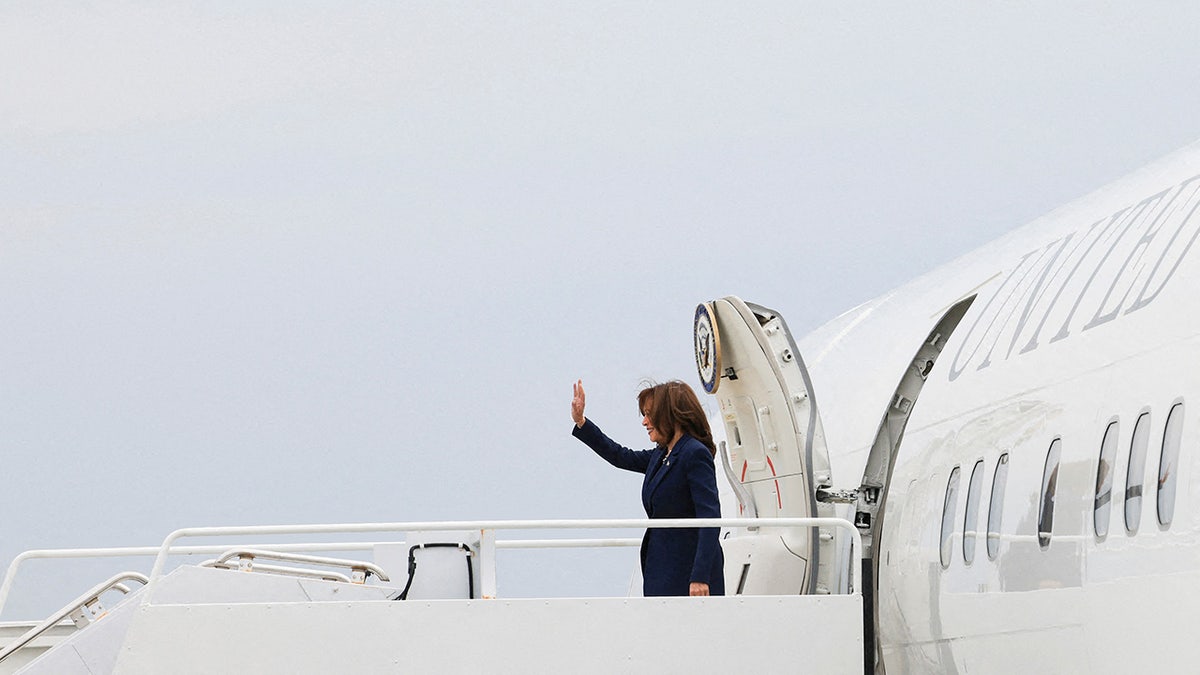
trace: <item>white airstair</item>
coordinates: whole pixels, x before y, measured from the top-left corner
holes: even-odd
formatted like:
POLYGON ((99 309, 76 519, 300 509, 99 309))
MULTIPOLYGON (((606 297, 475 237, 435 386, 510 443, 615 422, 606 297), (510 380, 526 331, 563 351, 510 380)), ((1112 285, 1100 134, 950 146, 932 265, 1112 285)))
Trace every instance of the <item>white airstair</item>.
MULTIPOLYGON (((835 528, 854 541, 851 555, 842 561, 849 579, 847 593, 822 595, 739 595, 705 598, 590 597, 586 598, 498 598, 495 560, 498 550, 636 546, 639 540, 630 538, 517 540, 496 537, 518 530, 578 530, 714 526, 740 531, 761 524, 761 520, 500 521, 469 523, 402 523, 190 529, 173 532, 159 548, 123 549, 142 556, 152 549, 158 557, 148 577, 134 572, 105 581, 36 626, 0 625, 0 674, 283 672, 298 673, 419 671, 424 672, 707 672, 719 669, 863 673, 863 599, 855 575, 861 567, 858 533, 847 520, 822 518, 777 519, 772 527, 835 528), (169 555, 223 548, 179 546, 182 538, 367 533, 406 533, 405 542, 293 544, 227 547, 206 563, 165 569, 169 555), (300 549, 335 550, 373 550, 376 562, 320 556, 300 549), (120 596, 108 609, 101 609, 97 599, 106 594, 120 596), (74 615, 76 628, 62 620, 74 615)), ((0 591, 0 612, 16 571, 12 565, 0 591)))

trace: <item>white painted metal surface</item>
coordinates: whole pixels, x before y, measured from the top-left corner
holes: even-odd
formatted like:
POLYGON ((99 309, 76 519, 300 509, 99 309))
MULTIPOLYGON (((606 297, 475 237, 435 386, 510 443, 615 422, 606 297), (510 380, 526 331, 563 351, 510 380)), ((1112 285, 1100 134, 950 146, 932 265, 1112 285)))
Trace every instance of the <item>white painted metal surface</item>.
POLYGON ((1192 408, 1200 395, 1200 317, 1195 308, 1200 272, 1194 243, 1200 235, 1200 145, 1194 145, 849 314, 802 341, 822 403, 827 436, 837 451, 834 468, 841 474, 865 463, 872 427, 863 421, 879 418, 898 373, 909 366, 912 353, 946 308, 970 294, 979 294, 948 342, 913 411, 897 455, 879 552, 878 634, 882 666, 888 674, 936 672, 1127 672, 1150 665, 1173 673, 1195 669, 1189 646, 1200 605, 1194 570, 1200 569, 1200 455, 1194 452, 1200 433, 1196 412, 1184 410, 1180 461, 1159 472, 1166 415, 1178 402, 1192 408), (1133 426, 1142 414, 1149 414, 1149 448, 1138 476, 1129 473, 1133 426), (1112 520, 1107 535, 1096 534, 1097 477, 1106 473, 1114 479, 1104 505, 1112 520), (1156 511, 1157 491, 1167 475, 1175 481, 1173 521, 1165 525, 1156 511), (1053 499, 1043 497, 1048 449, 1057 438, 1061 453, 1053 499), (1114 461, 1101 470, 1098 459, 1107 426, 1119 423, 1114 461), (966 522, 969 477, 981 461, 983 475, 972 522, 966 522), (1124 521, 1126 500, 1140 499, 1141 512, 1129 527, 1124 521), (1007 472, 996 499, 991 496, 1003 455, 1007 472), (958 466, 961 488, 947 500, 949 477, 958 466), (987 518, 996 504, 998 531, 989 534, 987 518), (1053 523, 1039 523, 1040 512, 1053 512, 1053 523))
MULTIPOLYGON (((41 635, 31 643, 15 654, 0 664, 0 675, 9 675, 17 671, 52 648, 56 647, 64 641, 65 637, 75 632, 76 628, 67 620, 55 626, 41 635)), ((36 626, 38 622, 0 622, 0 649, 9 644, 36 626)))
POLYGON ((359 673, 421 672, 428 673, 630 673, 791 672, 853 673, 862 672, 861 596, 831 596, 513 600, 205 605, 163 605, 140 608, 115 672, 195 674, 219 672, 359 673), (183 645, 176 636, 190 636, 183 645))
POLYGON ((738 532, 723 541, 729 593, 784 594, 823 592, 838 580, 817 577, 820 554, 832 548, 821 544, 820 531, 769 527, 776 518, 831 516, 832 508, 818 509, 814 489, 829 484, 828 458, 815 396, 808 385, 808 374, 781 317, 771 311, 730 296, 709 303, 713 324, 705 327, 719 342, 708 350, 718 353, 721 371, 715 374, 718 385, 714 392, 729 445, 728 468, 734 472, 730 478, 740 484, 762 526, 752 532, 738 532))

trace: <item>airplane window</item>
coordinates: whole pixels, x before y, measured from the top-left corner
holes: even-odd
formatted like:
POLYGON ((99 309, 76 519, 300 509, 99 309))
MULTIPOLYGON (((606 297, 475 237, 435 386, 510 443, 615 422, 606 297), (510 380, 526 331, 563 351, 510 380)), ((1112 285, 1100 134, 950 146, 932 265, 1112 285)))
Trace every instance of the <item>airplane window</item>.
POLYGON ((1038 534, 1039 545, 1043 548, 1048 548, 1053 530, 1054 507, 1061 449, 1061 439, 1056 438, 1051 444, 1047 455, 1042 482, 1041 497, 1039 501, 1038 534))
POLYGON ((952 550, 951 541, 954 529, 955 511, 959 482, 960 470, 959 466, 955 466, 952 471, 947 485, 945 497, 942 521, 940 548, 940 557, 943 568, 948 568, 950 563, 952 550))
POLYGON ((994 560, 999 553, 1001 519, 1009 458, 1006 452, 999 459, 994 475, 989 507, 988 524, 988 532, 986 542, 989 559, 994 560))
POLYGON ((1096 488, 1094 502, 1094 525, 1096 537, 1101 539, 1107 536, 1111 514, 1112 491, 1114 462, 1119 432, 1119 421, 1113 420, 1108 426, 1103 437, 1096 479, 1096 488))
POLYGON ((1181 443, 1183 416, 1183 403, 1176 403, 1169 412, 1164 431, 1160 462, 1158 482, 1157 510, 1159 523, 1164 526, 1169 526, 1173 518, 1178 460, 1181 443))
POLYGON ((984 470, 984 460, 978 460, 975 465, 972 472, 968 488, 963 535, 963 550, 964 562, 969 565, 974 561, 976 549, 976 532, 978 524, 978 510, 984 470))
POLYGON ((1145 462, 1150 430, 1150 415, 1148 411, 1140 415, 1135 425, 1130 450, 1125 493, 1124 512, 1126 529, 1129 534, 1136 534, 1140 523, 1141 513, 1145 462))

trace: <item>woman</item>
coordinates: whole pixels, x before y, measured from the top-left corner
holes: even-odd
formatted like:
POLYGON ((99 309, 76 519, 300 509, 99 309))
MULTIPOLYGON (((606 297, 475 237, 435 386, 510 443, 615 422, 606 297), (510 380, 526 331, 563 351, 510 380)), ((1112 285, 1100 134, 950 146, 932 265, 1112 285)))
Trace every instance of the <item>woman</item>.
MULTIPOLYGON (((639 392, 638 403, 649 438, 657 446, 650 450, 635 451, 615 443, 584 415, 585 397, 582 381, 575 383, 571 412, 575 427, 572 433, 613 466, 645 474, 642 490, 643 505, 649 518, 720 518, 720 511, 714 465, 715 446, 707 419, 693 390, 683 382, 674 381, 648 387, 639 392)), ((724 595, 723 557, 718 538, 719 528, 698 528, 682 529, 650 528, 644 536, 640 547, 644 596, 724 595)))

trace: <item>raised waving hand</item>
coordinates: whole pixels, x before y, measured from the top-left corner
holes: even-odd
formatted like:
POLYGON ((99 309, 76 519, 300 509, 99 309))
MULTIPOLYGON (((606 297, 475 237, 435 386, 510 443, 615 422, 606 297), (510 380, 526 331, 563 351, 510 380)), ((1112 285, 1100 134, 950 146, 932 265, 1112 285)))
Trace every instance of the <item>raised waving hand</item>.
POLYGON ((584 415, 585 401, 585 394, 581 379, 574 384, 573 393, 573 398, 571 404, 571 416, 577 427, 582 427, 586 420, 584 415))

